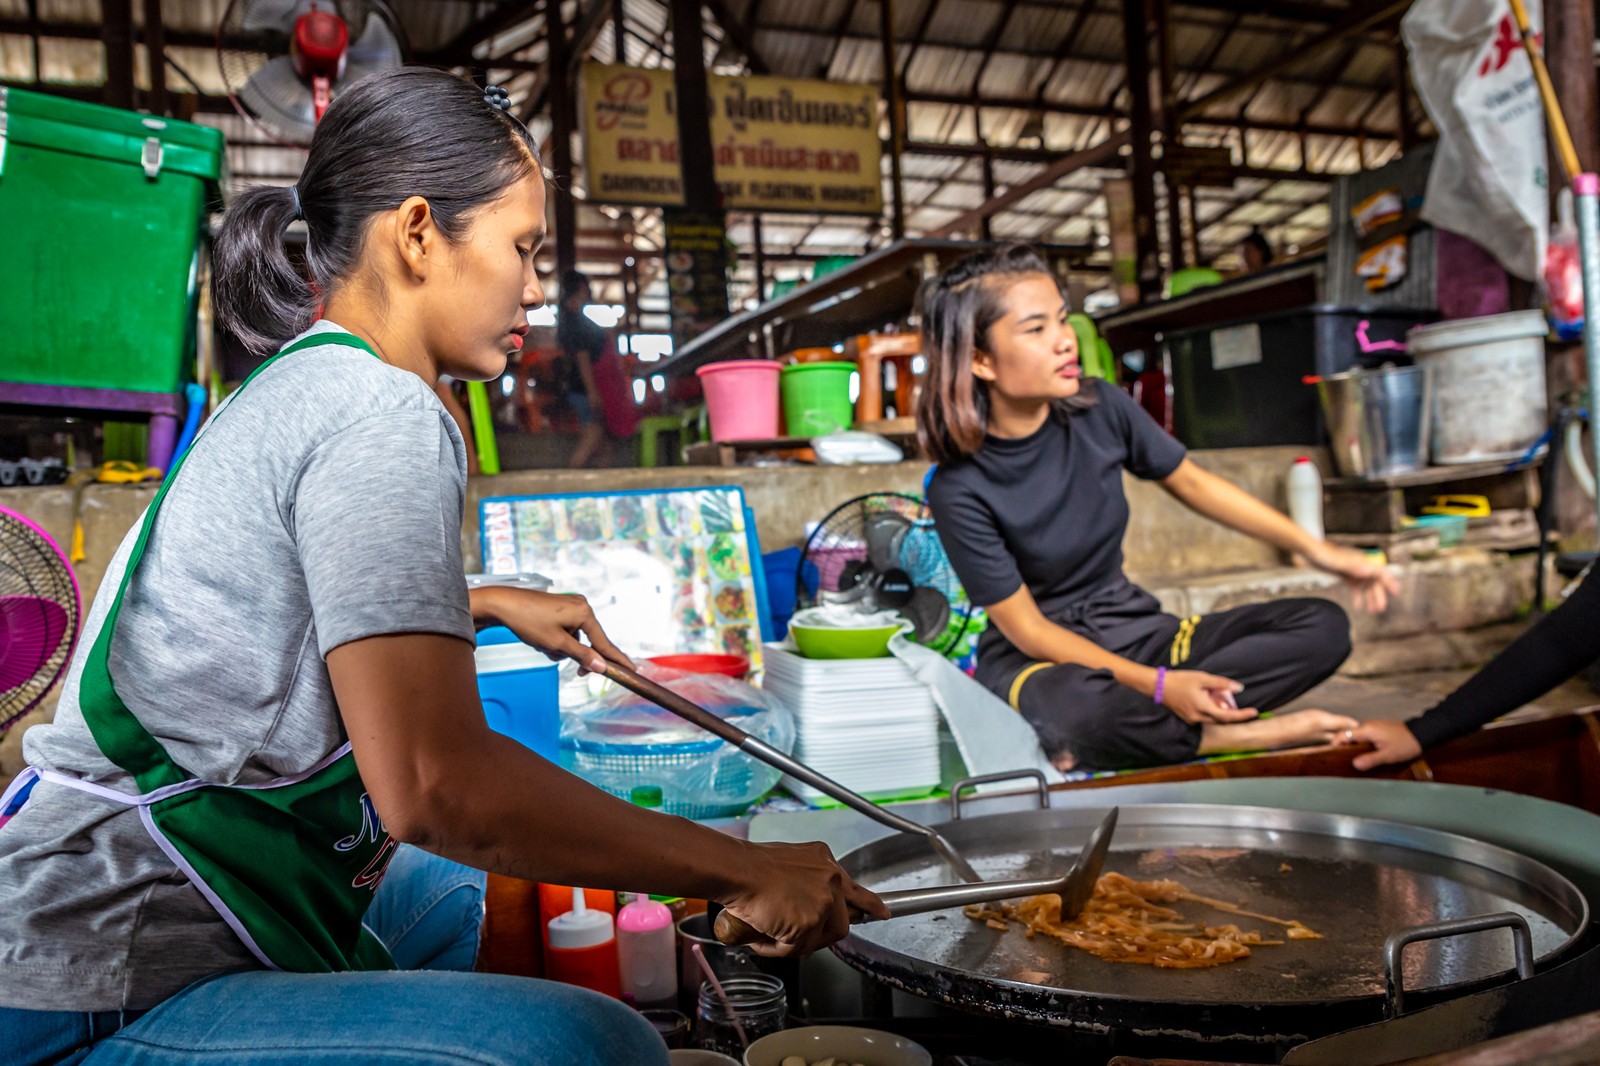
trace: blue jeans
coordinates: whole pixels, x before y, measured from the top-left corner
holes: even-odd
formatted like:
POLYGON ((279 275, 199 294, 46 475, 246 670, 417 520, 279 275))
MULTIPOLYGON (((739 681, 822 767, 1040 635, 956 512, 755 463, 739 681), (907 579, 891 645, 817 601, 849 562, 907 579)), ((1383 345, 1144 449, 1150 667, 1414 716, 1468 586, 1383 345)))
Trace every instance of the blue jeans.
POLYGON ((397 852, 366 919, 403 970, 315 975, 254 971, 205 978, 148 1011, 83 1013, 0 1009, 0 1059, 10 1066, 177 1066, 181 1064, 320 1066, 355 1063, 496 1066, 666 1066, 666 1046, 641 1016, 614 1000, 576 987, 522 978, 469 972, 476 959, 486 875, 407 846, 397 852))

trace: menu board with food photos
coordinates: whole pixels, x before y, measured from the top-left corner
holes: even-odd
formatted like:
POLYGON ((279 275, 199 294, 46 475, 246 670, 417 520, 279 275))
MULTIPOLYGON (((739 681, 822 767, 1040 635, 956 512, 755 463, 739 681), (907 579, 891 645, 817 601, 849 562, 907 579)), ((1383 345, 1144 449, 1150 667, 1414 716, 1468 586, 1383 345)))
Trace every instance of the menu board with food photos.
POLYGON ((672 653, 731 653, 748 658, 754 677, 760 674, 763 624, 768 628, 765 584, 753 522, 740 488, 721 486, 660 491, 488 498, 480 503, 480 536, 486 574, 539 573, 552 579, 553 591, 586 595, 605 631, 619 647, 635 658, 672 653))

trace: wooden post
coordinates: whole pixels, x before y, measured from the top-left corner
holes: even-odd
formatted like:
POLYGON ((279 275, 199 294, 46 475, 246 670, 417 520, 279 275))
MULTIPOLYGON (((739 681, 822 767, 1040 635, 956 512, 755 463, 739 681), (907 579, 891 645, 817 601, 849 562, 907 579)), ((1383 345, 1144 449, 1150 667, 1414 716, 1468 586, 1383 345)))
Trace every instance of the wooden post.
POLYGON ((101 6, 106 70, 104 101, 109 106, 131 110, 137 105, 134 81, 134 48, 131 0, 104 0, 101 6))
POLYGON ((893 0, 879 0, 880 30, 884 84, 884 96, 888 114, 889 136, 887 148, 889 153, 891 180, 891 200, 889 217, 892 239, 898 241, 904 237, 904 200, 901 158, 904 140, 904 120, 896 58, 896 49, 893 25, 894 15, 893 0))
MULTIPOLYGON (((1556 96, 1562 108, 1582 170, 1592 172, 1600 168, 1600 105, 1593 51, 1596 31, 1594 6, 1586 0, 1545 0, 1543 47, 1556 96)), ((1552 191, 1563 186, 1560 161, 1552 158, 1552 191)))
POLYGON ((26 10, 27 30, 30 40, 32 75, 34 83, 42 83, 41 48, 41 39, 43 35, 40 26, 38 0, 27 0, 26 10))
POLYGON ((571 144, 575 117, 571 73, 571 54, 560 0, 550 0, 544 6, 550 58, 549 84, 552 124, 552 166, 555 191, 556 262, 558 279, 577 269, 577 235, 576 202, 572 194, 573 162, 571 144))
POLYGON ((613 62, 620 65, 626 65, 626 27, 625 0, 612 0, 612 12, 611 17, 613 40, 613 62))
POLYGON ((151 85, 149 99, 149 110, 156 115, 169 114, 168 96, 166 82, 165 37, 161 0, 143 0, 144 26, 143 31, 151 85))
MULTIPOLYGON (((1181 120, 1177 112, 1178 103, 1175 92, 1175 67, 1170 14, 1171 0, 1155 0, 1154 12, 1157 22, 1156 39, 1159 51, 1163 155, 1167 157, 1181 141, 1181 120)), ((1167 213, 1169 270, 1174 272, 1187 266, 1181 214, 1181 188, 1171 168, 1163 168, 1167 213)))
POLYGON ((1196 210, 1195 189, 1191 186, 1182 187, 1182 200, 1192 247, 1192 257, 1191 262, 1198 266, 1206 265, 1201 249, 1201 240, 1200 235, 1201 229, 1196 210))
MULTIPOLYGON (((994 170, 994 159, 991 147, 985 139, 981 142, 983 147, 982 164, 982 176, 984 203, 987 203, 995 198, 996 188, 994 170)), ((991 217, 987 215, 981 221, 981 235, 983 240, 988 241, 993 239, 991 217)))
POLYGON ((1402 153, 1409 151, 1416 141, 1415 129, 1411 120, 1411 86, 1407 50, 1403 40, 1396 34, 1393 56, 1395 85, 1397 96, 1398 125, 1397 129, 1399 143, 1402 153))
POLYGON ((1131 99, 1131 149, 1129 173, 1132 185, 1137 262, 1136 276, 1141 302, 1159 298, 1161 283, 1158 236, 1155 227, 1156 216, 1155 163, 1150 152, 1153 129, 1149 24, 1147 0, 1123 0, 1123 23, 1128 85, 1131 99))
POLYGON ((756 292, 758 305, 766 300, 766 262, 761 214, 757 212, 752 215, 753 264, 756 278, 756 292))
POLYGON ((638 301, 639 292, 637 259, 632 255, 624 257, 622 269, 622 277, 624 292, 624 318, 631 338, 641 332, 640 311, 638 301))
POLYGON ((713 215, 722 209, 713 164, 714 157, 709 125, 709 94, 707 76, 702 57, 704 30, 702 8, 699 0, 670 0, 670 22, 673 40, 674 74, 679 136, 679 156, 686 209, 694 212, 713 215))

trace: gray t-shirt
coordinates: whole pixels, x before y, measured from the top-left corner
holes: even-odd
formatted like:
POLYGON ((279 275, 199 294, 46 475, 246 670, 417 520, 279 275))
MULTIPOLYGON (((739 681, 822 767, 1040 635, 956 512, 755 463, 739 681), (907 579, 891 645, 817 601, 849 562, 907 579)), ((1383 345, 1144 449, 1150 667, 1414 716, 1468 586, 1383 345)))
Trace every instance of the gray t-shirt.
MULTIPOLYGON (((323 658, 333 647, 368 636, 423 631, 474 638, 459 547, 465 488, 465 451, 458 429, 427 383, 356 348, 321 345, 285 356, 225 403, 198 439, 165 500, 127 595, 110 650, 110 670, 121 698, 178 763, 197 776, 219 783, 255 783, 304 771, 346 740, 323 658)), ((21 812, 0 830, 0 1007, 86 1011, 147 1008, 209 973, 260 965, 148 835, 135 809, 41 779, 21 812)), ((87 620, 53 724, 33 728, 23 740, 28 763, 135 794, 133 779, 98 752, 77 704, 82 660, 104 621, 138 530, 135 526, 117 551, 87 620)))

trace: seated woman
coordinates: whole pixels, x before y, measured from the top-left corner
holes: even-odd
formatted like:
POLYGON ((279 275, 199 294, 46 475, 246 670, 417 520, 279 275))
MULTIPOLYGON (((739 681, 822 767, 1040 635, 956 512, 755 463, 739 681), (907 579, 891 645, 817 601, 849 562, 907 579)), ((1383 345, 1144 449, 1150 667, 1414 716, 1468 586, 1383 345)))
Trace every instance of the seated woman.
POLYGON ((1352 732, 1354 741, 1373 745, 1376 750, 1356 756, 1352 764, 1359 771, 1412 760, 1433 747, 1469 733, 1543 695, 1600 659, 1600 579, 1587 575, 1566 601, 1543 617, 1486 666, 1433 707, 1408 723, 1374 719, 1364 722, 1352 732))
POLYGON ((488 727, 476 693, 474 627, 500 622, 528 642, 594 670, 622 660, 581 598, 507 589, 466 590, 460 548, 466 480, 463 436, 432 389, 441 375, 480 380, 500 375, 544 297, 533 263, 545 231, 545 187, 532 134, 506 110, 506 98, 441 71, 401 67, 362 79, 341 93, 319 124, 296 187, 250 189, 232 200, 216 242, 215 291, 219 319, 268 360, 216 413, 113 558, 87 622, 53 723, 25 734, 26 771, 0 807, 0 1058, 9 1066, 55 1063, 275 1063, 666 1064, 666 1048, 648 1023, 617 1001, 568 985, 470 972, 481 925, 486 870, 530 880, 716 899, 771 938, 757 949, 775 955, 809 952, 847 933, 851 906, 886 918, 878 897, 854 884, 822 845, 758 845, 606 795, 488 727), (308 231, 309 282, 286 254, 284 232, 299 219, 308 231))
POLYGON ((1261 718, 1331 675, 1351 650, 1347 618, 1339 606, 1321 599, 1284 600, 1182 619, 1163 613, 1157 600, 1123 575, 1122 542, 1129 515, 1122 480, 1124 471, 1156 481, 1195 512, 1303 557, 1347 581, 1357 602, 1380 612, 1397 586, 1391 576, 1359 553, 1310 537, 1285 516, 1198 466, 1124 392, 1082 377, 1065 303, 1048 266, 1033 250, 1019 247, 968 257, 926 285, 922 298, 922 328, 929 367, 920 402, 919 429, 925 450, 939 464, 927 490, 937 529, 965 589, 995 623, 981 639, 976 677, 1027 717, 1058 768, 1121 769, 1184 761, 1201 754, 1322 743, 1341 737, 1353 720, 1320 711, 1261 718))

